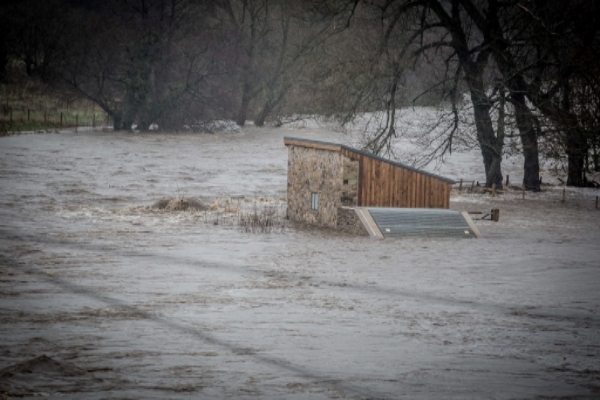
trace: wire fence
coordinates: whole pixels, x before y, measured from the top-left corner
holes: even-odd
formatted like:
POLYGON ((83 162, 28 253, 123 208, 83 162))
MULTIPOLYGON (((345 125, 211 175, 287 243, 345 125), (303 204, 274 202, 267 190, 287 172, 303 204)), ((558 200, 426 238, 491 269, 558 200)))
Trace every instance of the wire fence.
POLYGON ((106 126, 110 124, 110 119, 105 112, 93 110, 42 110, 19 106, 11 106, 3 104, 0 113, 0 131, 8 132, 11 131, 23 131, 49 129, 72 127, 76 129, 80 127, 89 127, 106 126))

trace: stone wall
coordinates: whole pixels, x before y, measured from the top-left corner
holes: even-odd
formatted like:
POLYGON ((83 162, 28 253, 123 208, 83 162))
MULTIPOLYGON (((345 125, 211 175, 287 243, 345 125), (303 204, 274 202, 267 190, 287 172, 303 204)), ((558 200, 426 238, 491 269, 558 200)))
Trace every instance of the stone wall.
POLYGON ((337 224, 336 228, 341 231, 351 234, 356 235, 369 236, 369 235, 366 229, 363 225, 358 216, 353 208, 347 208, 338 208, 337 217, 337 224))
POLYGON ((341 199, 343 167, 343 157, 339 152, 291 145, 288 148, 288 182, 287 195, 288 205, 287 210, 290 220, 302 221, 321 226, 336 227, 337 215, 337 209, 341 207, 341 199), (318 193, 319 206, 317 211, 311 209, 311 193, 318 193))
POLYGON ((290 145, 288 145, 288 179, 287 198, 288 204, 287 211, 289 219, 327 227, 336 228, 348 233, 363 235, 368 234, 353 209, 341 207, 357 206, 358 196, 359 162, 348 157, 337 151, 290 145), (317 210, 311 210, 311 193, 318 193, 319 206, 317 210))

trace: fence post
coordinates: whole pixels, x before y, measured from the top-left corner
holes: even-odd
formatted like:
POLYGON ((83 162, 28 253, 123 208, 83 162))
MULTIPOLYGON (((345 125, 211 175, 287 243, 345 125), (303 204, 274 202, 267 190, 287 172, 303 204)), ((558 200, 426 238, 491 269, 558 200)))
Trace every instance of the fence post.
POLYGON ((508 188, 509 182, 509 175, 507 174, 506 178, 506 182, 505 186, 507 186, 508 188))
POLYGON ((492 212, 492 216, 491 217, 492 221, 497 222, 499 221, 499 209, 492 209, 491 212, 492 212))
POLYGON ((462 190, 463 179, 461 177, 459 184, 459 191, 463 191, 462 190))
POLYGON ((496 197, 496 184, 494 183, 493 182, 492 187, 491 196, 494 197, 496 197))
POLYGON ((475 181, 473 179, 471 187, 471 193, 473 193, 474 185, 475 185, 475 181))

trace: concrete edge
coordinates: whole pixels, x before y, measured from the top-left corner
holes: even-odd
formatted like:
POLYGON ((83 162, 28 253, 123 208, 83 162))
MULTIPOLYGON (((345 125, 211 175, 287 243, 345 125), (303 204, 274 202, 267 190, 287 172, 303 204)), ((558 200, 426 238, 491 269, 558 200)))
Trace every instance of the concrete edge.
POLYGON ((478 229, 473 222, 469 215, 467 211, 461 211, 461 213, 469 226, 474 233, 476 237, 476 238, 480 239, 483 237, 482 236, 478 229))
POLYGON ((370 214, 369 211, 363 208, 354 208, 355 211, 363 225, 368 232, 370 237, 377 238, 383 238, 383 235, 370 214))

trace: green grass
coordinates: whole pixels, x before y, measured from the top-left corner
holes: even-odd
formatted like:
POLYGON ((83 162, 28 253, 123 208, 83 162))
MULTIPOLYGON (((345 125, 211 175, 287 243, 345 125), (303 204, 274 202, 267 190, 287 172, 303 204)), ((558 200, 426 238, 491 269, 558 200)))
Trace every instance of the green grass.
POLYGON ((0 85, 0 133, 55 130, 63 128, 104 126, 110 123, 105 112, 89 101, 59 96, 45 90, 38 85, 28 83, 24 85, 0 85))
POLYGON ((11 105, 12 110, 5 113, 0 113, 0 127, 5 127, 1 130, 18 131, 27 131, 36 130, 57 129, 69 127, 98 126, 102 126, 107 124, 106 113, 90 110, 83 110, 63 111, 59 110, 47 112, 28 109, 14 109, 11 105))

